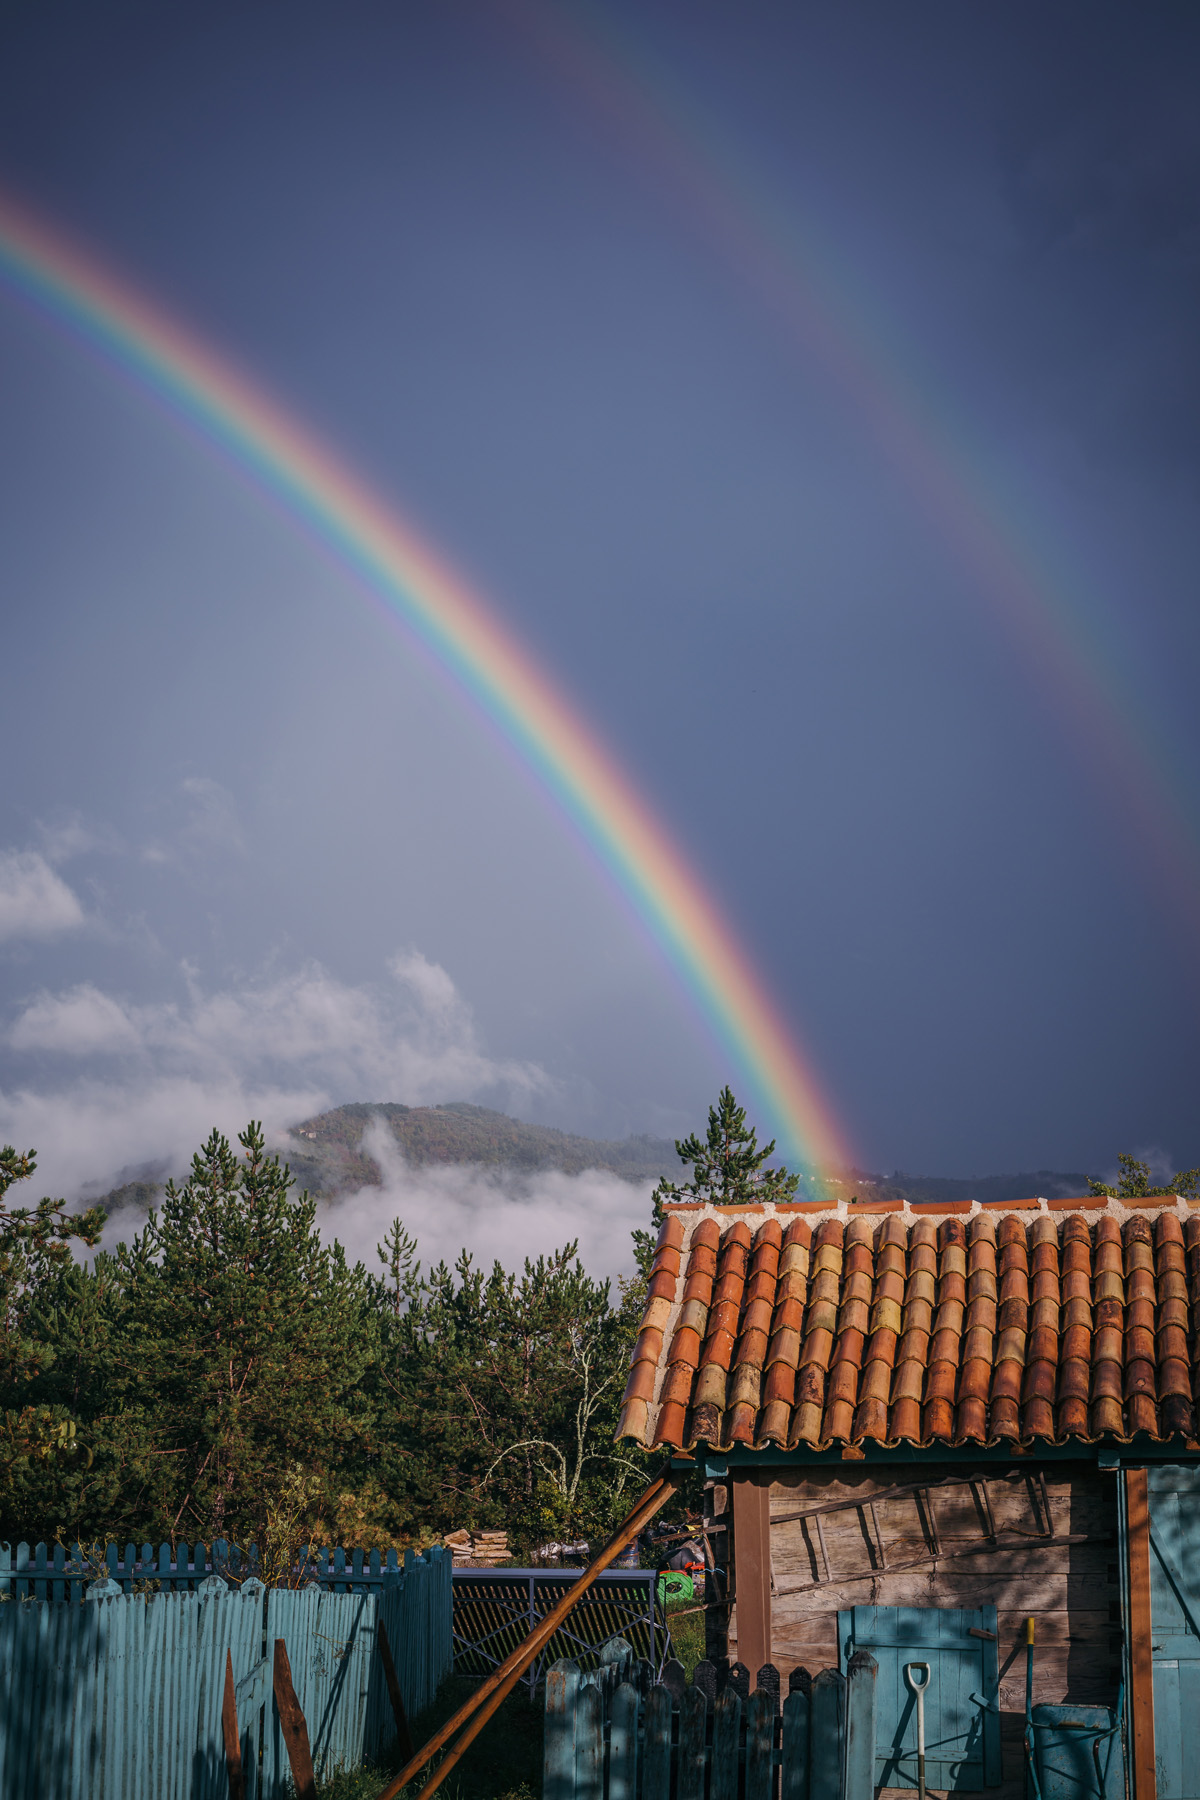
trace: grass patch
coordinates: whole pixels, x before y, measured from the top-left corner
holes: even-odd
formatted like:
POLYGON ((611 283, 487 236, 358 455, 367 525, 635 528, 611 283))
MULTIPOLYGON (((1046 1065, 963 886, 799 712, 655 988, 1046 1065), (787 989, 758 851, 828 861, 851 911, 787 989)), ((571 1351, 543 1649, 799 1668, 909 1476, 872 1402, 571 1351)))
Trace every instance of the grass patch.
POLYGON ((705 1614, 700 1601, 693 1599, 668 1600, 666 1608, 667 1623, 671 1633, 674 1656, 683 1666, 690 1681, 696 1665, 705 1655, 705 1614))
MULTIPOLYGON (((519 1686, 487 1723, 438 1792, 449 1800, 539 1800, 542 1786, 543 1715, 540 1689, 531 1703, 526 1690, 519 1686)), ((374 1800, 401 1763, 394 1757, 379 1766, 338 1773, 317 1786, 319 1800, 374 1800)), ((413 1723, 413 1739, 419 1745, 427 1741, 479 1686, 478 1679, 451 1676, 442 1686, 432 1707, 413 1723)), ((406 1800, 413 1800, 430 1774, 427 1768, 402 1793, 406 1800)))

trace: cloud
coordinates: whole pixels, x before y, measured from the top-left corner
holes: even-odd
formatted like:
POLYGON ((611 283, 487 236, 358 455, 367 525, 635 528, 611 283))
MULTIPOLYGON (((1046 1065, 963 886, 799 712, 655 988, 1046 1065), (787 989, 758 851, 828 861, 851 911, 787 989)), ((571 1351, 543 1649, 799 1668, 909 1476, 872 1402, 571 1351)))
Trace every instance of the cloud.
POLYGON ((606 1170, 592 1170, 573 1175, 551 1170, 528 1176, 476 1165, 408 1165, 383 1121, 374 1121, 364 1136, 364 1147, 380 1166, 384 1184, 321 1204, 317 1218, 325 1237, 339 1239, 350 1257, 380 1273, 376 1247, 397 1215, 418 1244, 418 1254, 425 1270, 442 1260, 453 1263, 463 1246, 487 1269, 497 1260, 510 1271, 577 1238, 580 1257, 590 1275, 612 1277, 633 1272, 631 1231, 649 1224, 653 1183, 630 1183, 606 1170))
POLYGON ((26 1008, 9 1034, 10 1046, 21 1051, 46 1051, 72 1055, 84 1055, 104 1051, 137 1049, 141 1043, 137 1024, 122 1005, 90 984, 83 984, 58 996, 43 994, 26 1008))
POLYGON ((43 854, 49 863, 57 865, 97 850, 112 852, 119 848, 119 840, 110 828, 85 825, 80 816, 72 814, 49 824, 41 822, 37 828, 43 854))
POLYGON ((154 841, 142 851, 142 860, 150 863, 182 867, 211 861, 214 857, 245 855, 246 843, 233 795, 222 784, 208 777, 195 776, 185 779, 179 787, 188 804, 188 818, 168 839, 154 841))
POLYGON ((119 1169, 152 1161, 181 1169, 214 1125, 230 1135, 255 1116, 275 1135, 300 1118, 349 1099, 374 1099, 423 1104, 457 1098, 487 1099, 510 1108, 553 1088, 549 1077, 536 1065, 488 1056, 469 1009, 446 971, 412 949, 392 960, 390 984, 347 985, 315 963, 288 974, 208 993, 186 969, 184 999, 139 1006, 86 983, 58 993, 44 992, 28 1001, 8 1032, 9 1047, 48 1066, 47 1078, 0 1095, 0 1139, 38 1147, 40 1181, 59 1192, 99 1191, 119 1169))
POLYGON ((43 938, 78 928, 84 924, 84 913, 78 898, 38 851, 0 851, 0 940, 11 938, 43 938))

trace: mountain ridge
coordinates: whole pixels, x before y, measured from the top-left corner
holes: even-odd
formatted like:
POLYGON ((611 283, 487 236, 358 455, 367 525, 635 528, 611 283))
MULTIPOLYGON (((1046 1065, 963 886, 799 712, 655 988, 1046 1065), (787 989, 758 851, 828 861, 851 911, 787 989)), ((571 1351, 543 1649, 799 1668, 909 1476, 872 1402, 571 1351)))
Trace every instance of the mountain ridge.
MULTIPOLYGON (((619 1140, 598 1140, 519 1120, 494 1110, 460 1101, 414 1108, 390 1102, 351 1102, 298 1122, 278 1146, 299 1186, 322 1200, 383 1183, 383 1169, 363 1144, 369 1128, 378 1120, 389 1129, 398 1153, 412 1166, 462 1163, 527 1175, 553 1170, 572 1175, 591 1169, 606 1170, 634 1183, 682 1173, 673 1140, 638 1134, 619 1140)), ((803 1191, 833 1200, 867 1187, 880 1196, 947 1202, 964 1199, 1015 1200, 1039 1193, 1054 1198, 1085 1193, 1087 1177, 1081 1173, 1046 1170, 970 1178, 913 1176, 897 1170, 890 1178, 855 1169, 833 1178, 803 1177, 803 1191)), ((123 1182, 97 1199, 109 1212, 150 1209, 162 1191, 162 1182, 142 1179, 123 1182)))

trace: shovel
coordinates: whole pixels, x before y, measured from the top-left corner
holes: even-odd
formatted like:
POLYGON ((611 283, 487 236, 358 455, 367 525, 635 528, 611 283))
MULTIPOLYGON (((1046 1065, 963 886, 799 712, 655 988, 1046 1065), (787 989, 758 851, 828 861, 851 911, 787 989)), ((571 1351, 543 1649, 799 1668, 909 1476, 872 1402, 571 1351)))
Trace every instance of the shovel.
POLYGON ((903 1669, 904 1681, 916 1698, 917 1718, 917 1746, 918 1792, 919 1800, 926 1800, 925 1767, 925 1727, 924 1696, 930 1681, 930 1665, 925 1662, 914 1662, 905 1665, 903 1669))

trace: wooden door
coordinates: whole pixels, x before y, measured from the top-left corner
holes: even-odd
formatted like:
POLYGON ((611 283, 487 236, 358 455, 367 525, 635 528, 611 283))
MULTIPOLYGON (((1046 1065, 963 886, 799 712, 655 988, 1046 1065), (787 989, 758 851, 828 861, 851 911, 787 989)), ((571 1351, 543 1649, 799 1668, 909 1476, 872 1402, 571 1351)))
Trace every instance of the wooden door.
POLYGON ((925 1699, 926 1787, 946 1792, 973 1792, 1002 1783, 996 1608, 990 1605, 976 1610, 865 1606, 839 1612, 839 1660, 843 1671, 855 1650, 869 1650, 879 1664, 876 1691, 876 1787, 916 1788, 917 1717, 915 1697, 904 1681, 905 1664, 926 1661, 931 1669, 925 1699))
POLYGON ((1168 1464, 1148 1467, 1150 1611, 1153 1688, 1155 1784, 1157 1800, 1200 1800, 1200 1466, 1168 1464))

